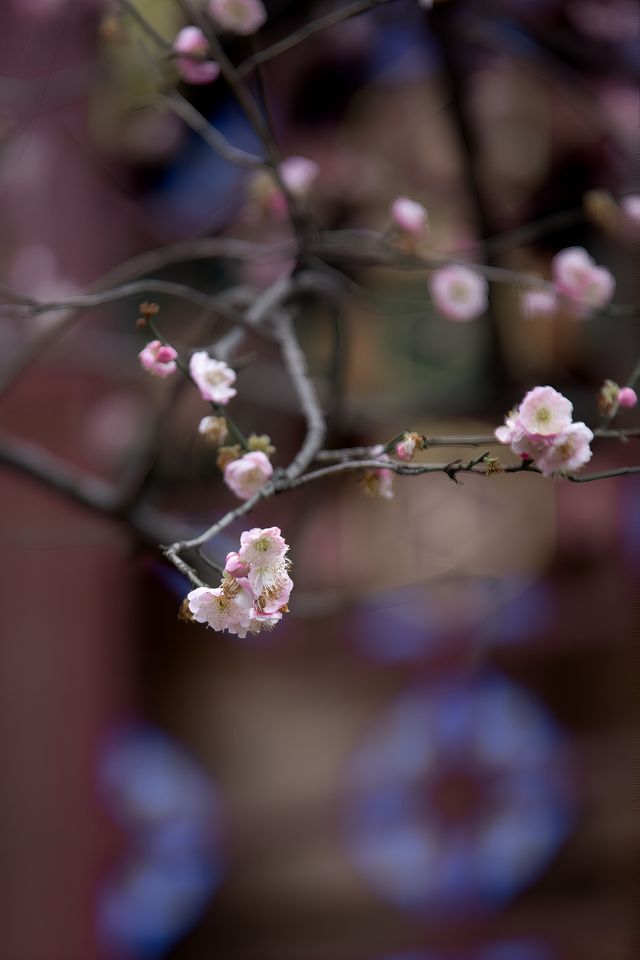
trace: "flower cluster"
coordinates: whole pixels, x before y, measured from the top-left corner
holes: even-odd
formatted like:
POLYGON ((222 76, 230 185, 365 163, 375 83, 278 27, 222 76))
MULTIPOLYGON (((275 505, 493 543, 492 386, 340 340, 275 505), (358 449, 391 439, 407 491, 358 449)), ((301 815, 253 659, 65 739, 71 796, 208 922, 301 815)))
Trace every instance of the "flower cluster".
POLYGON ((288 610, 288 603, 293 584, 288 572, 291 563, 286 556, 289 548, 278 527, 254 528, 241 534, 239 551, 228 553, 220 586, 216 588, 198 587, 187 595, 187 605, 193 620, 203 623, 220 632, 226 631, 241 638, 274 627, 288 610))
POLYGON ((597 264, 583 247, 570 247, 559 252, 552 261, 553 289, 525 291, 522 296, 521 303, 525 317, 532 318, 551 315, 559 304, 563 304, 577 317, 587 317, 595 310, 606 306, 611 300, 615 291, 616 280, 608 269, 597 264))
POLYGON ((502 443, 510 445, 512 450, 526 460, 531 460, 544 476, 576 471, 588 462, 592 455, 590 444, 594 436, 591 430, 582 422, 572 422, 572 405, 570 401, 550 386, 537 386, 527 393, 518 408, 507 415, 504 425, 495 430, 496 438, 502 443))

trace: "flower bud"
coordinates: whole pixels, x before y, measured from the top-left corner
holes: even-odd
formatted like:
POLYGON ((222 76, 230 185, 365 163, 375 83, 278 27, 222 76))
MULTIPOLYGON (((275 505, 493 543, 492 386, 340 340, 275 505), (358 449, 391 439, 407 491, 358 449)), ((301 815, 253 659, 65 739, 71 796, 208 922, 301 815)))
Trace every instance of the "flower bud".
POLYGON ((269 456, 276 452, 276 448, 271 443, 271 439, 267 434, 261 435, 251 434, 247 440, 247 444, 250 451, 260 451, 269 456))
POLYGON ((228 433, 228 426, 225 417, 207 416, 201 419, 198 426, 198 432, 204 437, 206 441, 214 445, 223 444, 227 437, 228 433))
POLYGON ((242 453, 241 445, 237 444, 232 446, 223 446, 219 448, 217 459, 217 465, 220 470, 224 470, 228 463, 241 457, 242 453))
POLYGON ((227 554, 224 572, 235 578, 242 578, 247 577, 251 566, 241 558, 237 552, 231 552, 227 554))
POLYGON ((632 408, 638 403, 638 397, 635 390, 630 387, 623 387, 619 389, 618 398, 618 403, 620 407, 632 408))

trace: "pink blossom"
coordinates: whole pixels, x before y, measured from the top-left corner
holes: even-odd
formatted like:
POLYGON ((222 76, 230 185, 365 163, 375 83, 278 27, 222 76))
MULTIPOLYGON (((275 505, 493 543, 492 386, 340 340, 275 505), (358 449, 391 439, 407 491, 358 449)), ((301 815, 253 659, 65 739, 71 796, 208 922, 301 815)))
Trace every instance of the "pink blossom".
POLYGON ((267 18, 267 13, 261 0, 209 0, 209 12, 218 25, 225 30, 242 35, 248 35, 256 32, 265 22, 267 18))
POLYGON ((261 489, 273 472, 272 464, 266 455, 261 450, 245 454, 236 459, 230 461, 225 465, 223 473, 224 482, 236 496, 243 500, 247 500, 261 489))
POLYGON ((579 308, 579 313, 586 313, 605 305, 612 299, 615 289, 615 279, 607 268, 599 267, 583 247, 570 247, 560 252, 552 260, 552 270, 555 284, 558 291, 579 308))
POLYGON ((185 54, 191 56, 177 56, 176 61, 177 69, 182 79, 191 84, 207 84, 216 79, 220 73, 220 68, 218 64, 206 58, 209 51, 209 44, 202 30, 194 26, 186 26, 178 34, 173 45, 174 51, 179 54, 185 54))
POLYGON ((465 322, 475 319, 486 310, 488 303, 488 285, 485 278, 473 270, 461 265, 450 264, 434 271, 429 278, 429 289, 436 308, 445 316, 454 321, 465 322))
POLYGON ((391 215, 393 223, 401 230, 417 239, 423 238, 427 230, 428 218, 428 212, 423 205, 407 197, 402 196, 395 199, 391 206, 391 215))
POLYGON ((297 197, 303 198, 307 196, 320 171, 318 164, 314 161, 301 156, 292 156, 284 160, 279 166, 279 172, 284 184, 291 194, 297 197))
POLYGON ((190 376, 199 390, 203 399, 218 404, 227 404, 237 393, 236 389, 231 386, 236 380, 236 374, 225 362, 216 360, 210 357, 206 351, 199 351, 192 354, 189 365, 190 376))
POLYGON ((636 391, 629 386, 620 388, 617 398, 618 404, 620 407, 632 408, 638 403, 638 397, 636 391))
MULTIPOLYGON (((293 587, 293 582, 285 568, 278 570, 278 575, 274 580, 273 585, 263 590, 259 608, 262 614, 275 614, 279 612, 281 608, 287 606, 293 587)), ((251 576, 249 576, 249 583, 251 583, 251 576)))
POLYGON ((250 569, 249 564, 244 561, 237 552, 229 552, 226 557, 224 572, 235 578, 246 578, 250 569))
POLYGON ((524 316, 528 319, 534 319, 548 316, 554 313, 557 307, 557 298, 555 292, 543 289, 532 289, 524 292, 521 297, 521 305, 524 316))
POLYGON ((269 562, 283 558, 287 553, 289 548, 282 535, 279 527, 271 527, 269 528, 253 528, 242 533, 240 540, 241 547, 239 555, 243 560, 249 564, 265 561, 269 562))
POLYGON ((142 367, 148 372, 154 376, 161 378, 166 378, 175 372, 177 365, 175 361, 178 355, 176 350, 173 347, 165 345, 160 340, 153 340, 148 343, 140 352, 138 356, 142 367))
POLYGON ((217 631, 221 632, 226 630, 244 639, 250 627, 253 603, 253 598, 250 592, 238 585, 234 590, 230 591, 223 586, 217 588, 199 587, 190 592, 187 597, 189 609, 196 622, 205 623, 217 631))
POLYGON ((540 386, 534 388, 526 394, 519 408, 518 415, 518 422, 523 431, 530 435, 546 437, 560 433, 570 426, 573 406, 570 401, 550 386, 540 386))
POLYGON ((567 428, 550 440, 544 451, 535 460, 535 464, 545 477, 558 473, 563 473, 578 470, 590 460, 592 455, 590 444, 594 437, 592 432, 583 422, 576 422, 570 424, 567 428))

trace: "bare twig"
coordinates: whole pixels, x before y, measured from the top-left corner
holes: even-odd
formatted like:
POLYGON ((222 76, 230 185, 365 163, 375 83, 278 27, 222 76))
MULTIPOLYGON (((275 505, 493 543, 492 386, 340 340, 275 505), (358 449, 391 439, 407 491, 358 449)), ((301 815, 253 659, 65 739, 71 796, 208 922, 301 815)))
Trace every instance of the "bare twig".
POLYGON ((237 165, 252 169, 264 168, 266 164, 262 158, 234 146, 196 109, 184 97, 177 93, 162 96, 158 99, 165 107, 178 116, 190 127, 201 136, 204 141, 218 154, 224 159, 237 165))
POLYGON ((289 50, 316 34, 338 24, 343 21, 354 17, 391 1, 389 0, 355 0, 355 2, 309 22, 282 39, 247 58, 237 68, 239 76, 243 78, 252 72, 256 67, 269 61, 289 50))

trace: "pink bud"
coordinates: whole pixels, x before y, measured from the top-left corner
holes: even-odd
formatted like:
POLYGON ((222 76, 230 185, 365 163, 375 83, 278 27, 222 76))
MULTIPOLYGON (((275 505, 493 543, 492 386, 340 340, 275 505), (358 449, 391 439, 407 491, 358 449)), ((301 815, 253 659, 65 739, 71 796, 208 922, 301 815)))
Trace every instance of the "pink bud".
POLYGON ((249 564, 242 560, 242 559, 237 552, 231 552, 227 554, 224 572, 235 578, 243 578, 248 576, 250 568, 249 564))
POLYGON ((206 59, 209 49, 209 44, 204 34, 199 28, 192 26, 186 26, 178 34, 173 45, 174 51, 178 54, 186 54, 176 58, 176 65, 181 78, 186 82, 192 84, 208 84, 217 78, 221 70, 217 63, 206 59))
POLYGON ((619 391, 617 399, 620 407, 632 408, 637 404, 638 398, 635 390, 630 387, 622 387, 619 391))
POLYGON ((391 206, 391 216, 394 224, 401 230, 417 239, 421 238, 425 235, 427 228, 428 214, 426 208, 421 204, 407 197, 398 197, 393 202, 391 206))
POLYGON ((178 355, 176 350, 172 347, 163 344, 158 340, 153 340, 147 344, 139 354, 139 359, 142 366, 145 370, 154 376, 161 378, 165 378, 175 372, 177 365, 175 361, 178 355))
POLYGON ((395 452, 397 457, 402 461, 409 462, 413 459, 416 451, 416 442, 410 437, 406 437, 396 445, 395 452))
POLYGON ((157 349, 156 355, 156 359, 158 362, 165 363, 169 362, 175 359, 176 355, 176 352, 174 348, 164 345, 157 349))

